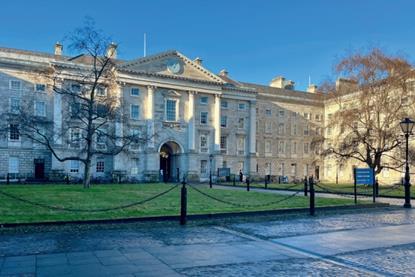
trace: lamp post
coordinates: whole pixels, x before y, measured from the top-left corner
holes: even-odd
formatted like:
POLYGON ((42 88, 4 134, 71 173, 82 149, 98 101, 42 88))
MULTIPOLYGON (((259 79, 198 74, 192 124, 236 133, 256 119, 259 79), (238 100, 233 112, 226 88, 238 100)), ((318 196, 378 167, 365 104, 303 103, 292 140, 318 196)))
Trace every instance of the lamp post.
POLYGON ((410 192, 410 181, 409 164, 408 160, 409 152, 408 145, 409 137, 412 133, 412 130, 414 126, 415 122, 408 118, 405 118, 404 120, 400 122, 400 126, 405 136, 406 148, 406 154, 405 159, 406 157, 405 176, 404 180, 405 194, 405 199, 404 208, 411 208, 411 202, 410 204, 411 199, 410 192))
POLYGON ((209 157, 210 164, 209 175, 209 187, 212 188, 212 168, 213 154, 210 154, 209 157))

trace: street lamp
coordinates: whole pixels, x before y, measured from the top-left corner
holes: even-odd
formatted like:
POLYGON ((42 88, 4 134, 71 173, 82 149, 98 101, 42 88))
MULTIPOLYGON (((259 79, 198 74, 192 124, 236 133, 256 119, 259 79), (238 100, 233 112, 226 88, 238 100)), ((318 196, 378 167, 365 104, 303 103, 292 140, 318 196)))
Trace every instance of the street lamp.
POLYGON ((209 185, 211 189, 212 187, 212 166, 213 156, 214 158, 213 154, 210 154, 209 157, 210 164, 209 181, 209 185))
POLYGON ((404 208, 411 208, 411 202, 410 204, 411 199, 410 194, 410 177, 409 168, 408 155, 409 157, 408 143, 409 137, 412 133, 412 132, 415 122, 408 118, 405 118, 404 120, 400 122, 400 126, 405 136, 406 144, 406 162, 404 183, 405 189, 405 199, 404 208))

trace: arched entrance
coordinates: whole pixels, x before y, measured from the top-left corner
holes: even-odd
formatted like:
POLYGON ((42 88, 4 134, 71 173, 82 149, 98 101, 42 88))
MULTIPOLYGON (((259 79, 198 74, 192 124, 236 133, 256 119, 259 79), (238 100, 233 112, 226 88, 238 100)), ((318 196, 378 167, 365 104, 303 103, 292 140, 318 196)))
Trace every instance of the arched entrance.
POLYGON ((160 154, 160 176, 162 181, 166 182, 179 181, 180 177, 180 170, 179 157, 181 152, 181 147, 177 143, 172 141, 168 141, 160 146, 159 152, 160 154))

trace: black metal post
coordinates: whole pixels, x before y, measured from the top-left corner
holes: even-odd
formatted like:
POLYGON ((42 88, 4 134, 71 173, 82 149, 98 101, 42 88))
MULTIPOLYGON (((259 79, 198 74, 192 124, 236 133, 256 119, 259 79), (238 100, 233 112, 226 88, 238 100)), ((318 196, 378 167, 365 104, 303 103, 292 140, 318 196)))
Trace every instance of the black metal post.
POLYGON ((180 225, 184 225, 186 224, 187 210, 187 191, 185 178, 183 178, 181 192, 181 201, 180 220, 180 225))
POLYGON ((375 177, 375 171, 373 167, 372 169, 373 178, 372 187, 372 199, 373 203, 376 203, 376 190, 375 186, 376 188, 375 182, 376 184, 375 177))
POLYGON ((210 171, 209 180, 209 187, 212 188, 212 174, 210 171))
POLYGON ((268 175, 265 175, 265 189, 267 189, 268 181, 268 175))
POLYGON ((409 163, 408 161, 409 155, 408 143, 409 139, 409 133, 407 133, 405 134, 406 144, 406 154, 405 181, 405 185, 404 183, 405 189, 405 199, 404 208, 411 208, 411 204, 410 189, 410 182, 409 163))
POLYGON ((248 176, 246 178, 247 191, 250 191, 250 180, 248 176))
POLYGON ((233 186, 237 185, 236 184, 236 174, 234 174, 233 179, 233 186))
POLYGON ((304 196, 307 196, 308 194, 308 183, 307 176, 305 176, 304 181, 304 196))
POLYGON ((310 177, 309 180, 310 198, 310 215, 313 216, 315 215, 315 199, 314 182, 313 177, 310 177))
POLYGON ((354 203, 357 204, 357 189, 356 174, 356 168, 353 168, 354 182, 354 203))
POLYGON ((8 184, 10 184, 10 177, 9 173, 7 173, 6 182, 8 184))
POLYGON ((379 183, 377 178, 376 177, 375 186, 375 193, 376 197, 379 197, 379 183))

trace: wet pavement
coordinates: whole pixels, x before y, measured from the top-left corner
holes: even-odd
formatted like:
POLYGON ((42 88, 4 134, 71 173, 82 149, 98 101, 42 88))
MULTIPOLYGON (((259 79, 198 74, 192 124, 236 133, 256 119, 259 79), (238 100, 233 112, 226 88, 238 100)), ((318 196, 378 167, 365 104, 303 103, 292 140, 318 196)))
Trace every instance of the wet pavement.
POLYGON ((159 222, 95 225, 75 225, 6 229, 0 229, 0 276, 202 276, 415 276, 415 246, 415 210, 394 207, 319 213, 315 218, 304 215, 289 215, 250 217, 244 217, 211 221, 193 221, 184 227, 175 222, 159 222))

